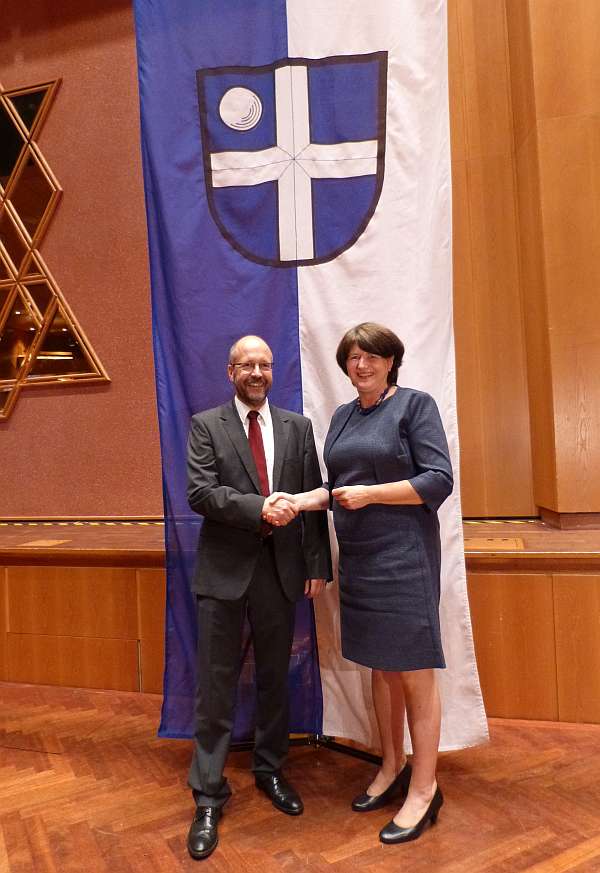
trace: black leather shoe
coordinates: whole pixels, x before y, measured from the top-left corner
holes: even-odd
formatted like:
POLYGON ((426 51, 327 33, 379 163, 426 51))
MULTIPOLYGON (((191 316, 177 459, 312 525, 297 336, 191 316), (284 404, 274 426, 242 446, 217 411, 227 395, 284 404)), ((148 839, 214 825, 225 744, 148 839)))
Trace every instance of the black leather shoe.
POLYGON ((438 814, 443 802, 443 796, 438 786, 427 810, 419 822, 414 826, 407 828, 402 828, 396 825, 392 820, 380 831, 379 838, 382 843, 390 844, 402 843, 418 839, 429 821, 433 825, 437 820, 438 814))
POLYGON ((357 812, 365 812, 381 808, 403 795, 407 795, 412 771, 410 764, 406 763, 404 767, 385 791, 378 795, 370 795, 366 793, 361 794, 354 798, 351 805, 353 810, 357 812))
POLYGON ((280 773, 276 773, 267 775, 263 774, 255 776, 256 786, 266 794, 277 809, 289 815, 299 815, 304 811, 303 803, 300 797, 294 789, 280 773))
POLYGON ((191 857, 198 860, 208 857, 214 850, 218 843, 218 824, 222 810, 218 807, 208 807, 198 806, 188 834, 187 843, 188 851, 191 857))

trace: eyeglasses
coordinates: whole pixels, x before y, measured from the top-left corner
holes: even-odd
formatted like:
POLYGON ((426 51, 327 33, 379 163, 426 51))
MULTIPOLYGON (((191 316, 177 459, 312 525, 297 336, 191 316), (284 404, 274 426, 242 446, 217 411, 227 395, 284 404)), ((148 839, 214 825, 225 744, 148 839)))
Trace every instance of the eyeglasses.
POLYGON ((361 359, 368 361, 381 360, 383 357, 374 353, 364 352, 360 354, 354 353, 347 357, 347 364, 351 364, 354 365, 358 364, 361 359))
POLYGON ((273 362, 258 362, 254 363, 248 362, 242 362, 240 363, 235 363, 231 365, 234 369, 237 368, 243 373, 248 374, 253 372, 258 365, 261 373, 267 373, 273 370, 273 362))

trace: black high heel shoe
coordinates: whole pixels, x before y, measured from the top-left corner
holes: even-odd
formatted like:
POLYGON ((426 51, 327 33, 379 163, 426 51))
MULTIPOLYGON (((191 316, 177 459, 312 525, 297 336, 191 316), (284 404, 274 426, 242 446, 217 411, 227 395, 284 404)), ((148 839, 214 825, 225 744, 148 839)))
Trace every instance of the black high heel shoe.
POLYGON ((385 791, 380 794, 375 796, 363 793, 354 798, 351 805, 353 810, 357 812, 367 812, 381 808, 396 799, 403 794, 407 794, 412 771, 410 764, 406 763, 404 767, 385 791))
POLYGON ((423 831, 427 823, 431 822, 432 825, 436 823, 439 811, 443 803, 443 796, 438 786, 428 808, 418 823, 412 827, 404 828, 397 826, 392 820, 380 831, 379 838, 382 843, 389 844, 403 843, 417 839, 423 831))

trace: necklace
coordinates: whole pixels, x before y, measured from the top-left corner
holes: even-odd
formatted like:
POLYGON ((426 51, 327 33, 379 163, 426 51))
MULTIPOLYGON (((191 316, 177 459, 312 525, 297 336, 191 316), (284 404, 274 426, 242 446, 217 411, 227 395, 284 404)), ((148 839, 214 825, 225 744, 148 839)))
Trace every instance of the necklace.
POLYGON ((385 389, 381 394, 374 404, 368 407, 362 408, 359 397, 356 402, 359 414, 364 415, 368 415, 372 413, 382 402, 385 398, 392 387, 395 387, 395 385, 387 385, 385 389))

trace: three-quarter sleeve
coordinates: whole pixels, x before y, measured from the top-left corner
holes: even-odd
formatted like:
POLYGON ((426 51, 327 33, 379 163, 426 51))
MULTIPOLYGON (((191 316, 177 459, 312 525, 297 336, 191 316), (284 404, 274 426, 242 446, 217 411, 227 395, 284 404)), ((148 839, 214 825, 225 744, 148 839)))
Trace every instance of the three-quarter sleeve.
POLYGON ((430 510, 436 511, 453 490, 453 476, 447 441, 438 409, 436 403, 430 395, 420 392, 412 398, 411 410, 407 420, 407 433, 414 465, 419 472, 408 480, 430 510))
POLYGON ((329 496, 328 508, 331 512, 333 509, 333 493, 332 495, 333 486, 327 481, 323 481, 322 486, 328 492, 329 496))

